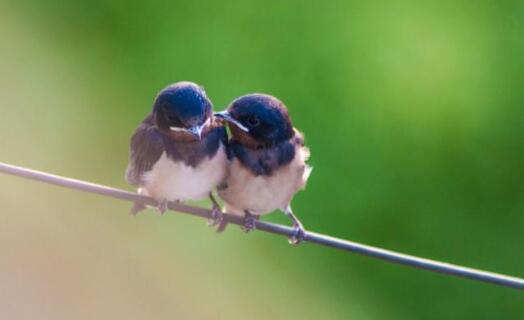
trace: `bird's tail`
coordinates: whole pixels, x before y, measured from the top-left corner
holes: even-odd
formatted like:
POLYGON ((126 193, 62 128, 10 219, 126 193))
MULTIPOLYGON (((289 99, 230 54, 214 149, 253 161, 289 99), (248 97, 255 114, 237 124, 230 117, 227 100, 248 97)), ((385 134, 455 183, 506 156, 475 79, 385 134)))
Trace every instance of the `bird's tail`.
MULTIPOLYGON (((130 210, 130 214, 135 215, 136 215, 147 208, 146 206, 140 203, 136 202, 135 201, 131 209, 130 210)), ((147 196, 149 196, 149 194, 145 188, 138 188, 137 190, 137 194, 147 196)))
POLYGON ((224 232, 228 225, 228 222, 226 221, 221 221, 218 226, 216 230, 217 233, 221 233, 224 232))
POLYGON ((146 209, 146 206, 140 203, 136 202, 135 202, 130 210, 130 214, 135 215, 136 215, 140 212, 146 209))

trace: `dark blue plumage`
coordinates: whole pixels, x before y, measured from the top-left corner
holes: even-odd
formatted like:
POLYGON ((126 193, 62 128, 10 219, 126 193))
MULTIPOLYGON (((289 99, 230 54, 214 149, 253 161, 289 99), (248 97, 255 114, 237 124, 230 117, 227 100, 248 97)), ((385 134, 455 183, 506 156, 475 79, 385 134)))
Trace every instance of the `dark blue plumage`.
POLYGON ((277 99, 271 96, 263 94, 251 94, 238 98, 233 101, 228 109, 229 114, 235 119, 245 126, 249 131, 249 135, 255 139, 259 147, 270 147, 284 141, 291 139, 294 135, 294 131, 285 105, 277 99))
POLYGON ((229 159, 238 158, 243 165, 248 168, 256 175, 270 175, 278 168, 291 162, 295 155, 295 143, 304 144, 300 134, 295 135, 287 110, 281 101, 271 96, 262 94, 251 94, 235 99, 231 104, 227 111, 230 116, 249 131, 247 133, 233 125, 234 133, 229 145, 228 152, 229 159))
POLYGON ((228 155, 231 161, 229 174, 223 186, 218 190, 220 197, 226 202, 226 210, 230 213, 245 216, 245 229, 250 230, 255 225, 252 221, 253 217, 269 213, 277 209, 281 210, 293 220, 294 233, 289 241, 295 245, 304 239, 304 228, 292 211, 290 203, 295 193, 304 187, 312 169, 306 163, 309 156, 309 151, 304 145, 302 134, 293 127, 285 105, 279 100, 273 96, 261 94, 251 94, 239 98, 233 101, 226 111, 216 113, 216 116, 228 122, 232 135, 228 147, 228 155))
POLYGON ((213 211, 218 219, 218 207, 211 195, 212 189, 223 182, 227 171, 227 159, 226 152, 227 136, 225 128, 215 122, 212 112, 212 105, 202 87, 190 82, 180 82, 169 86, 158 94, 153 105, 153 110, 144 120, 137 129, 131 139, 129 163, 126 174, 127 181, 131 184, 139 187, 138 192, 155 198, 160 203, 159 210, 163 213, 167 201, 180 201, 200 199, 209 195, 213 201, 213 211))
POLYGON ((247 168, 256 175, 264 175, 269 176, 280 167, 290 163, 293 159, 295 155, 295 145, 290 141, 284 141, 276 145, 272 148, 262 148, 255 151, 245 146, 240 142, 236 140, 232 140, 228 146, 230 160, 236 158, 247 168))
POLYGON ((142 178, 144 172, 150 171, 164 152, 169 159, 182 162, 188 166, 195 168, 205 159, 211 158, 215 156, 221 144, 225 146, 227 143, 227 134, 225 128, 220 126, 212 128, 209 131, 201 140, 195 141, 177 141, 161 130, 154 123, 151 113, 137 129, 131 140, 130 163, 126 176, 129 183, 138 186, 144 182, 142 178))
POLYGON ((211 102, 207 97, 202 87, 198 86, 182 85, 178 84, 170 86, 159 93, 154 102, 153 111, 156 123, 160 129, 167 130, 171 127, 188 128, 203 124, 204 121, 212 115, 212 106, 211 102))

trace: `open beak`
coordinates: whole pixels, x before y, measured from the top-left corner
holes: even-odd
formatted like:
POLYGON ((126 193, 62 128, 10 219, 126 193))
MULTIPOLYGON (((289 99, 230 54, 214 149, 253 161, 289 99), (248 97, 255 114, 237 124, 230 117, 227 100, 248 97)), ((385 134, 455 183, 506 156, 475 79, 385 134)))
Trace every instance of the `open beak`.
POLYGON ((218 118, 222 119, 232 124, 233 124, 243 131, 248 132, 249 132, 249 129, 247 128, 238 121, 231 116, 228 111, 224 111, 220 112, 217 112, 213 114, 218 118))

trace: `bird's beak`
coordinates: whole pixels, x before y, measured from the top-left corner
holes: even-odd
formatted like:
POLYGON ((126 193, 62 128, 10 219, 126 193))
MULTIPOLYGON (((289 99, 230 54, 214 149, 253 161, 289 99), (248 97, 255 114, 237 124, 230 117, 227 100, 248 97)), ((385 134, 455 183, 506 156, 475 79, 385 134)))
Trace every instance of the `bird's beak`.
POLYGON ((247 128, 238 121, 231 116, 228 111, 224 111, 220 112, 217 112, 213 114, 218 118, 222 119, 228 122, 233 124, 243 131, 248 132, 249 132, 249 129, 247 128))
POLYGON ((198 126, 195 126, 188 129, 188 132, 192 134, 194 136, 199 140, 201 140, 202 136, 202 133, 205 126, 205 124, 202 125, 198 126))

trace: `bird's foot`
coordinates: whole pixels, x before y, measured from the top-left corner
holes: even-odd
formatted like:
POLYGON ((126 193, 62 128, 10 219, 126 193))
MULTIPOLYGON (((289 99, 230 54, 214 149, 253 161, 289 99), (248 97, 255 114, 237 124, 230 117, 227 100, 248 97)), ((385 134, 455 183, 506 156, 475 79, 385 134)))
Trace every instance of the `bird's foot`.
POLYGON ((211 216, 208 220, 208 225, 213 227, 214 226, 221 225, 224 219, 223 213, 222 212, 218 206, 219 205, 213 205, 211 212, 211 216))
POLYGON ((156 208, 158 212, 162 215, 168 210, 168 201, 164 199, 157 201, 157 206, 156 208))
POLYGON ((304 228, 301 223, 296 223, 293 228, 293 232, 291 236, 288 240, 288 242, 292 245, 298 245, 303 241, 305 240, 306 233, 304 228))
POLYGON ((242 230, 247 233, 251 232, 251 231, 256 229, 256 220, 260 219, 259 218, 258 216, 255 216, 250 213, 246 211, 245 213, 244 222, 243 227, 242 225, 242 230))

